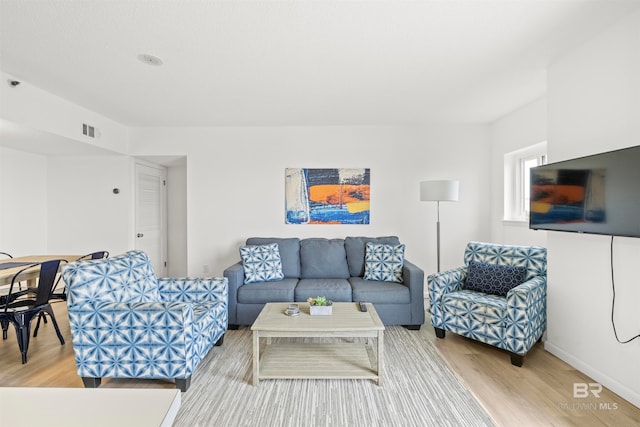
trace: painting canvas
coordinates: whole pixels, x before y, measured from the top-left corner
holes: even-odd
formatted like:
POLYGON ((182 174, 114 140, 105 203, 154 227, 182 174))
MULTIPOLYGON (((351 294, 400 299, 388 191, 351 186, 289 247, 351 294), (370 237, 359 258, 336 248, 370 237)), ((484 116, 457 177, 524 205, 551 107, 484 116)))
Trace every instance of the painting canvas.
POLYGON ((331 169, 287 168, 285 172, 285 194, 286 224, 369 224, 370 218, 370 168, 337 168, 331 169))

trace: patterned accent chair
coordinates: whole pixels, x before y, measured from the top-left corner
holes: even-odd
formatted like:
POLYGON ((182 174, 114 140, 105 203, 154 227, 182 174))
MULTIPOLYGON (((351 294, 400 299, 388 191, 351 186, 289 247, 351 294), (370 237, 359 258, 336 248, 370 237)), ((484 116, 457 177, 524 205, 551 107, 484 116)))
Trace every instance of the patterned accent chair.
POLYGON ((478 242, 469 242, 464 253, 464 266, 445 272, 428 276, 428 289, 430 300, 431 320, 438 338, 444 338, 448 331, 504 349, 511 353, 511 364, 521 367, 526 354, 541 337, 546 328, 546 248, 535 246, 502 245, 478 242), (508 266, 520 266, 525 268, 525 282, 512 288, 505 296, 496 295, 465 289, 465 284, 470 262, 508 266))
POLYGON ((192 372, 213 346, 222 344, 228 321, 228 282, 226 278, 156 278, 147 255, 141 251, 130 251, 121 255, 106 259, 80 261, 67 264, 63 270, 63 279, 67 285, 69 319, 78 375, 82 377, 85 387, 98 388, 102 377, 120 378, 175 379, 176 386, 184 392, 189 388, 192 372))

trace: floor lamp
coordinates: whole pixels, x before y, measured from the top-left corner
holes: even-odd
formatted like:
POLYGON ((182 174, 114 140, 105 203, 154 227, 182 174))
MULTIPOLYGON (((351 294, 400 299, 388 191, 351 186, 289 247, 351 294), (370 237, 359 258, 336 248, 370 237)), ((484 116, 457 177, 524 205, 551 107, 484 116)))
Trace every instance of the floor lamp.
POLYGON ((437 272, 440 272, 440 224, 439 203, 442 201, 458 201, 459 183, 457 180, 434 180, 430 181, 424 181, 420 183, 420 201, 437 201, 437 272))

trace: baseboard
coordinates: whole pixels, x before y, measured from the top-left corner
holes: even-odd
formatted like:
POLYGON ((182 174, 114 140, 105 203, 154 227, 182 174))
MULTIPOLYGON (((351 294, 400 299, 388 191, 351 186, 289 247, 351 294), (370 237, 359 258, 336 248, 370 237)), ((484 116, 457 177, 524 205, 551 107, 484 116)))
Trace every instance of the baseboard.
POLYGON ((561 348, 545 340, 544 346, 545 350, 582 372, 610 390, 617 394, 635 406, 640 408, 640 394, 630 389, 630 388, 605 374, 599 370, 566 352, 561 348))

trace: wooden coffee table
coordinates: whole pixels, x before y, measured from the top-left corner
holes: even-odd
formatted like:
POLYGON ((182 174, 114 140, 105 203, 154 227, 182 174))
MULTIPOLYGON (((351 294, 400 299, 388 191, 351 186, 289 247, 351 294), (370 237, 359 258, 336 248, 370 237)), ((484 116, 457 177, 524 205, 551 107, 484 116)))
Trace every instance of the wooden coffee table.
POLYGON ((367 304, 368 312, 361 312, 356 302, 333 303, 333 314, 328 316, 310 316, 308 303, 298 303, 301 312, 299 316, 291 317, 283 313, 290 303, 267 303, 251 328, 253 332, 253 384, 258 385, 260 379, 371 379, 377 381, 378 386, 382 384, 384 326, 372 304, 367 304), (308 338, 367 338, 356 342, 312 342, 308 338), (271 338, 299 338, 285 342, 272 342, 271 338), (267 338, 262 354, 260 354, 260 338, 267 338), (375 337, 377 344, 376 352, 372 342, 375 337))
POLYGON ((0 412, 2 416, 0 426, 24 427, 41 426, 59 426, 72 427, 76 426, 109 427, 113 426, 124 427, 171 427, 181 405, 181 391, 176 389, 137 389, 103 388, 90 389, 82 388, 0 387, 0 412))

